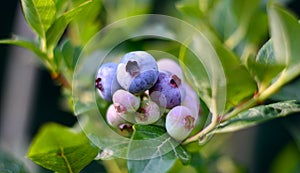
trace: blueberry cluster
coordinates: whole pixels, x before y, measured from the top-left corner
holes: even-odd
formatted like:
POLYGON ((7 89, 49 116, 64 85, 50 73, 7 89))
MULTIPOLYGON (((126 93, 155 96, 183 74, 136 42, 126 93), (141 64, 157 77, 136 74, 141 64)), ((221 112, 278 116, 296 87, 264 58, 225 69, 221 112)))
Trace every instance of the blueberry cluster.
POLYGON ((174 61, 170 59, 161 59, 156 61, 152 55, 144 51, 136 51, 125 54, 120 60, 119 64, 111 62, 107 63, 101 65, 96 76, 95 84, 98 94, 105 100, 112 103, 109 107, 106 113, 106 119, 108 124, 115 128, 119 128, 137 123, 146 125, 149 124, 154 124, 160 120, 162 120, 167 131, 170 136, 179 141, 184 140, 192 131, 198 118, 199 108, 199 100, 197 94, 188 84, 184 82, 184 76, 181 67, 174 61))

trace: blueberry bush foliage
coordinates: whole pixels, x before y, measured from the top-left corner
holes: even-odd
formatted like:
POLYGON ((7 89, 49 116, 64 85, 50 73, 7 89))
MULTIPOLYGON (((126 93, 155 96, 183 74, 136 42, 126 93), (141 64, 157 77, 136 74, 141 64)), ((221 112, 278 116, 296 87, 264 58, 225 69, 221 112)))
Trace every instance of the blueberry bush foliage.
MULTIPOLYGON (((101 125, 88 120, 89 116, 78 117, 78 121, 73 128, 54 123, 45 124, 34 138, 28 151, 27 158, 39 165, 55 172, 65 172, 74 173, 82 171, 85 167, 95 160, 103 165, 107 172, 129 172, 133 173, 148 172, 178 172, 182 171, 201 172, 215 172, 217 168, 214 164, 221 156, 216 153, 223 140, 220 136, 256 125, 272 119, 286 116, 300 111, 300 99, 292 93, 300 88, 297 79, 300 74, 300 26, 298 17, 285 7, 285 1, 235 0, 181 0, 160 6, 161 1, 138 0, 21 0, 22 10, 27 23, 36 35, 36 39, 29 39, 18 36, 0 40, 0 44, 10 44, 19 46, 34 52, 41 63, 49 71, 54 81, 60 83, 65 100, 70 106, 70 111, 77 115, 92 108, 87 104, 75 104, 77 97, 89 99, 89 95, 84 95, 85 87, 80 88, 81 92, 74 97, 74 88, 80 86, 81 80, 72 81, 76 78, 77 63, 87 50, 86 45, 92 45, 94 36, 102 29, 123 19, 153 13, 161 13, 166 16, 172 16, 200 33, 201 37, 189 37, 191 33, 182 33, 181 37, 186 37, 185 44, 169 39, 162 39, 166 34, 168 38, 179 33, 169 30, 161 23, 148 31, 158 30, 162 37, 138 37, 139 33, 133 29, 134 37, 122 41, 115 47, 111 48, 105 44, 95 46, 100 53, 114 49, 116 53, 111 55, 118 57, 132 51, 141 51, 156 50, 157 55, 172 55, 181 66, 186 80, 198 94, 200 110, 198 122, 189 136, 175 145, 170 138, 158 142, 150 139, 166 134, 166 127, 159 122, 151 125, 138 123, 131 126, 123 126, 120 133, 128 138, 128 143, 124 142, 125 148, 118 148, 129 155, 133 152, 155 153, 161 151, 164 145, 171 145, 171 150, 155 157, 142 159, 126 158, 118 158, 117 151, 110 151, 100 147, 102 139, 98 139, 99 145, 93 137, 86 134, 85 130, 92 129, 101 130, 101 125), (149 141, 143 145, 136 145, 130 142, 143 140, 149 141), (197 49, 202 58, 200 62, 196 59, 197 49), (216 57, 214 62, 210 57, 216 57)), ((104 31, 99 34, 107 43, 136 27, 148 21, 140 20, 132 25, 126 25, 113 32, 116 36, 111 39, 105 37, 108 32, 104 31)), ((110 102, 97 97, 97 108, 104 116, 108 109, 110 102)), ((92 87, 96 93, 95 76, 84 78, 91 80, 92 87)), ((293 131, 294 136, 300 135, 296 127, 293 131)), ((299 136, 295 140, 300 144, 299 136)), ((101 62, 91 62, 97 65, 101 62)), ((238 172, 238 167, 233 168, 238 172)), ((140 114, 146 113, 140 110, 140 114)))

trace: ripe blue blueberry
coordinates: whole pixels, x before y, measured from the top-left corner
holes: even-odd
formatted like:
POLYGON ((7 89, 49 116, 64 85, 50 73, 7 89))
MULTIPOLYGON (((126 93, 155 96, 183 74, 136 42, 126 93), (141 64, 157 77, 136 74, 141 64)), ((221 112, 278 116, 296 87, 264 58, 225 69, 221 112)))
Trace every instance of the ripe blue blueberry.
POLYGON ((161 116, 160 109, 158 105, 154 102, 149 100, 143 100, 140 107, 136 113, 135 120, 137 123, 146 125, 147 124, 151 124, 157 121, 161 116))
POLYGON ((118 65, 117 74, 117 79, 120 85, 126 90, 132 93, 136 94, 141 93, 147 90, 153 86, 157 80, 158 76, 158 68, 155 60, 152 55, 146 52, 142 51, 136 51, 125 54, 120 61, 120 64, 118 65))
POLYGON ((195 126, 195 124, 197 120, 197 116, 194 116, 190 110, 190 109, 184 106, 177 106, 173 108, 172 108, 166 117, 166 129, 169 135, 175 139, 175 140, 180 141, 184 140, 191 132, 195 126))
POLYGON ((112 102, 112 94, 117 90, 121 88, 121 87, 117 81, 116 74, 117 68, 117 64, 112 62, 110 62, 101 65, 97 73, 95 82, 95 86, 97 89, 98 94, 105 100, 110 102, 111 100, 112 102))
POLYGON ((159 105, 159 106, 164 107, 169 109, 179 105, 184 98, 185 94, 185 91, 183 87, 182 81, 178 76, 167 71, 160 71, 159 74, 158 79, 154 86, 153 87, 149 89, 150 98, 159 105))
POLYGON ((183 71, 182 70, 179 64, 175 61, 171 59, 170 59, 165 58, 161 59, 157 61, 158 69, 160 71, 168 71, 178 76, 180 79, 184 79, 183 71))

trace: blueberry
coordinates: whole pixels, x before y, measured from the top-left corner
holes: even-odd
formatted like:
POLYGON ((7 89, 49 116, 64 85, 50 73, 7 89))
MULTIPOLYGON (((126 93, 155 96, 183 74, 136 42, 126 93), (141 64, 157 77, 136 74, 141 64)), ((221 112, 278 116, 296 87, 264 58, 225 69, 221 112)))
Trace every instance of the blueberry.
POLYGON ((185 79, 184 78, 183 72, 179 64, 175 61, 170 59, 164 58, 162 59, 161 59, 157 61, 158 69, 160 71, 168 71, 176 75, 181 79, 185 79))
POLYGON ((97 89, 98 94, 105 100, 110 102, 111 100, 112 102, 112 94, 117 90, 121 88, 121 87, 117 81, 116 74, 117 68, 117 64, 112 62, 110 62, 101 65, 97 73, 97 74, 95 82, 95 86, 97 89))
POLYGON ((193 114, 193 115, 197 115, 197 116, 199 115, 200 107, 200 103, 199 98, 197 94, 191 86, 187 84, 184 84, 185 91, 186 95, 184 100, 182 101, 181 105, 185 106, 189 108, 193 114))
POLYGON ((173 108, 172 108, 166 117, 166 129, 169 135, 175 139, 175 140, 180 141, 184 140, 191 132, 194 129, 197 118, 197 116, 194 116, 190 110, 190 109, 184 106, 177 106, 173 108))
POLYGON ((130 92, 135 94, 142 93, 150 88, 154 85, 157 80, 158 76, 158 68, 155 60, 152 55, 144 51, 136 51, 125 54, 120 61, 120 64, 118 65, 117 74, 117 79, 120 85, 126 90, 130 92))
POLYGON ((149 89, 150 98, 159 105, 159 106, 164 107, 169 109, 174 107, 180 105, 181 101, 184 99, 185 93, 182 83, 182 80, 176 75, 171 73, 167 71, 160 71, 159 74, 158 79, 154 86, 153 87, 149 89))
POLYGON ((140 97, 138 97, 134 95, 127 91, 120 89, 121 90, 117 90, 113 95, 113 104, 116 110, 120 115, 123 118, 130 122, 134 123, 134 116, 137 109, 139 108, 140 104, 140 97))
POLYGON ((157 121, 161 116, 159 115, 161 115, 159 106, 154 102, 149 100, 143 100, 140 107, 136 113, 135 120, 137 123, 146 125, 147 124, 151 124, 157 121))
POLYGON ((107 123, 111 126, 115 128, 117 128, 122 124, 126 123, 126 121, 119 115, 114 106, 115 105, 110 105, 108 109, 107 108, 106 117, 107 123))

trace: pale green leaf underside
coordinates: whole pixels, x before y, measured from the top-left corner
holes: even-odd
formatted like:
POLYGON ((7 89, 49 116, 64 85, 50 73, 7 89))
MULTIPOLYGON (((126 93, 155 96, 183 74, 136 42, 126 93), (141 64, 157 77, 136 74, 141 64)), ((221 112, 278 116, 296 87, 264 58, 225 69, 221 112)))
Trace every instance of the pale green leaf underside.
POLYGON ((274 53, 273 45, 271 40, 268 40, 262 47, 259 51, 257 55, 255 60, 251 58, 250 57, 247 61, 248 68, 249 70, 259 83, 265 85, 265 86, 269 85, 274 78, 285 68, 285 64, 280 64, 276 61, 274 53))
POLYGON ((259 106, 250 109, 239 114, 231 119, 220 124, 219 125, 217 129, 212 132, 213 133, 222 133, 235 131, 246 128, 251 127, 260 123, 276 118, 282 117, 293 113, 300 112, 300 105, 296 103, 294 102, 296 101, 286 101, 284 102, 280 102, 267 105, 259 106))

